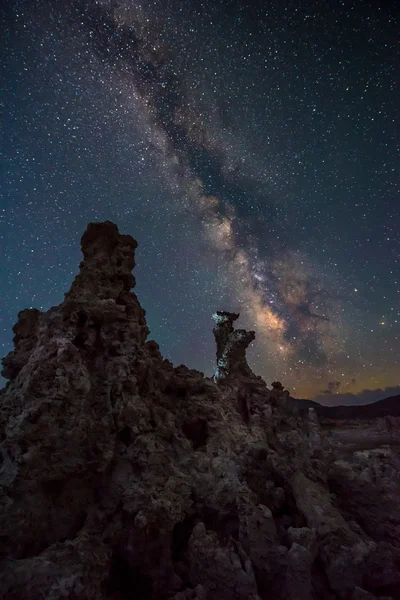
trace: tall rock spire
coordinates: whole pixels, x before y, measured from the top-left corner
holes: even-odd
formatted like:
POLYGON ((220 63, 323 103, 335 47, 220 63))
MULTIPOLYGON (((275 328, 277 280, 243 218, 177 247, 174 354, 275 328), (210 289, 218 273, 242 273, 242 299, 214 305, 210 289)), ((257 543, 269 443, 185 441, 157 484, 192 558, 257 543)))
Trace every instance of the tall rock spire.
POLYGON ((222 311, 218 311, 212 315, 216 324, 213 330, 217 346, 217 365, 213 381, 218 382, 229 377, 241 376, 254 377, 253 373, 248 365, 246 358, 246 350, 249 345, 255 338, 255 332, 242 329, 235 330, 232 323, 239 318, 239 314, 222 311))
POLYGON ((134 253, 138 243, 129 235, 120 234, 116 225, 109 221, 105 222, 89 223, 81 239, 81 245, 83 260, 80 264, 80 272, 75 278, 69 291, 66 295, 66 300, 78 299, 82 301, 86 299, 115 299, 131 290, 135 285, 135 279, 131 272, 135 265, 134 253))

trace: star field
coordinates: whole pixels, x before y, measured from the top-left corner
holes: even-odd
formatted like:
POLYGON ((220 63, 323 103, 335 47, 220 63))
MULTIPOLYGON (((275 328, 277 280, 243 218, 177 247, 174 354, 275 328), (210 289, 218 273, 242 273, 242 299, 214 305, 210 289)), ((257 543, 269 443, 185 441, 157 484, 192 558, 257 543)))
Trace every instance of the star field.
POLYGON ((1 278, 0 353, 4 356, 12 347, 12 330, 18 311, 30 306, 45 310, 62 301, 80 262, 79 239, 89 221, 110 219, 140 242, 136 255, 137 294, 146 312, 150 329, 165 357, 211 374, 215 358, 211 315, 216 309, 241 312, 240 325, 257 331, 248 359, 254 371, 269 383, 279 379, 296 397, 315 397, 334 404, 344 394, 356 403, 360 391, 400 387, 400 217, 397 115, 398 20, 394 3, 380 2, 215 2, 95 0, 60 3, 11 0, 2 12, 2 171, 0 221, 1 278))

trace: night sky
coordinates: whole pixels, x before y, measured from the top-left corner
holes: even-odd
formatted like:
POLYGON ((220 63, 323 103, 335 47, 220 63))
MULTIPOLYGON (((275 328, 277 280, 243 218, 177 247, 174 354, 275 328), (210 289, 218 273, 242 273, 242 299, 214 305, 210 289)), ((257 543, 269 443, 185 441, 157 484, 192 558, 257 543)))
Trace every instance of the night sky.
POLYGON ((165 357, 211 374, 215 360, 211 313, 219 309, 242 313, 238 325, 256 331, 256 340, 248 354, 251 367, 269 383, 278 379, 297 397, 317 398, 328 404, 381 398, 400 391, 400 210, 396 121, 400 98, 395 86, 399 61, 396 2, 324 0, 241 2, 91 0, 60 2, 10 0, 1 14, 1 109, 2 141, 0 231, 1 270, 0 291, 0 355, 12 349, 12 327, 19 311, 29 306, 46 310, 62 301, 81 262, 80 238, 88 222, 109 219, 138 240, 135 274, 139 299, 147 314, 148 324, 165 357))

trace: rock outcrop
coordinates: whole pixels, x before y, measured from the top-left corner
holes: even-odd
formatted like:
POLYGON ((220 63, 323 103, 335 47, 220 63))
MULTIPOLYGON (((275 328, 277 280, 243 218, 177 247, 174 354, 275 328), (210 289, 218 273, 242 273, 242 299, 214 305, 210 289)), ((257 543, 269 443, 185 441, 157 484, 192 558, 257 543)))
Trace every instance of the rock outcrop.
POLYGON ((353 453, 340 458, 313 413, 302 418, 287 405, 288 394, 277 384, 270 391, 263 380, 253 374, 244 354, 255 333, 233 329, 234 313, 217 313, 215 332, 218 366, 216 381, 182 365, 175 367, 162 357, 156 342, 149 340, 145 314, 132 290, 135 242, 129 235, 121 235, 114 223, 90 223, 82 239, 83 262, 63 304, 46 312, 23 310, 15 327, 14 349, 3 361, 3 375, 10 380, 0 394, 0 599, 141 600, 265 600, 371 600, 378 597, 400 598, 400 533, 398 455, 395 448, 369 456, 353 453))
POLYGON ((254 376, 246 360, 246 350, 249 345, 255 338, 255 332, 242 329, 235 330, 232 323, 239 318, 239 314, 222 311, 218 311, 212 316, 216 324, 213 331, 217 347, 217 366, 213 381, 218 382, 225 379, 239 376, 248 377, 254 376))

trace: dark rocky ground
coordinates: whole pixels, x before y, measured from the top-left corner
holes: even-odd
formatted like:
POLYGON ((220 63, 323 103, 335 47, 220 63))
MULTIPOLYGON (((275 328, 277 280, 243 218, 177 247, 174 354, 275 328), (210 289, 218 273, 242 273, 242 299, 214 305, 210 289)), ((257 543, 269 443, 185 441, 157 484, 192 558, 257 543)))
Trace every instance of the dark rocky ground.
POLYGON ((154 340, 149 342, 145 314, 132 290, 135 241, 108 222, 89 225, 82 239, 83 263, 63 303, 45 313, 35 310, 23 310, 15 327, 15 349, 3 361, 3 375, 10 380, 0 395, 0 444, 2 460, 0 471, 0 596, 8 599, 57 600, 62 598, 103 600, 150 599, 199 600, 263 599, 280 600, 347 600, 400 599, 400 470, 398 424, 395 417, 349 422, 338 417, 317 417, 315 410, 300 411, 277 382, 271 389, 248 368, 244 352, 254 334, 233 328, 234 315, 216 312, 217 371, 215 380, 204 377, 202 373, 164 361, 154 340))

